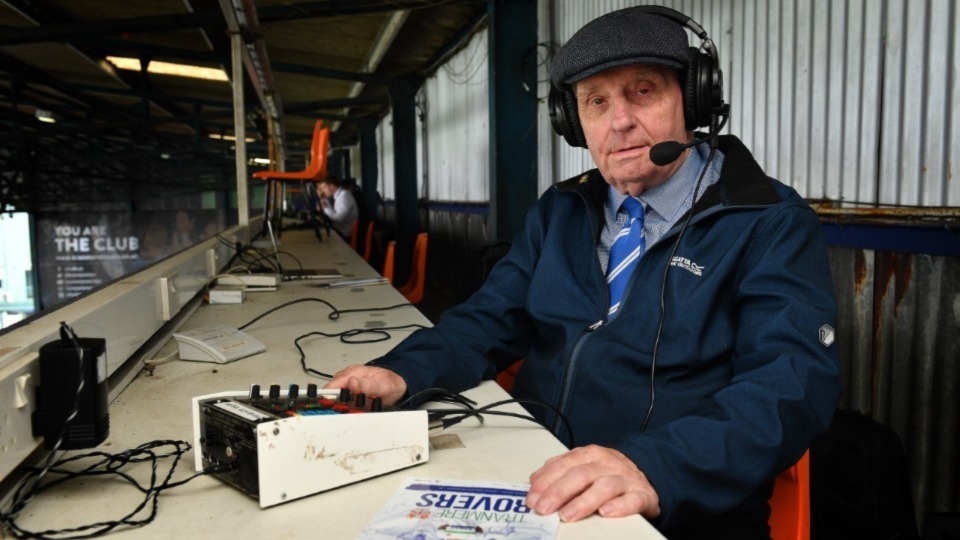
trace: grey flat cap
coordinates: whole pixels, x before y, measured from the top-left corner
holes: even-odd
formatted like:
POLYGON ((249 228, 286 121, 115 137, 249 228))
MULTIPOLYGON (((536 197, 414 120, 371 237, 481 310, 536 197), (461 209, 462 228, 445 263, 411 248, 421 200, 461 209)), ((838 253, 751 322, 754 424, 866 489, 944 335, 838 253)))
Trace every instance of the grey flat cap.
POLYGON ((551 65, 551 81, 556 88, 561 89, 609 68, 630 64, 649 63, 665 65, 679 70, 686 68, 689 62, 689 42, 683 27, 671 19, 633 7, 612 12, 593 20, 578 30, 558 52, 551 65))

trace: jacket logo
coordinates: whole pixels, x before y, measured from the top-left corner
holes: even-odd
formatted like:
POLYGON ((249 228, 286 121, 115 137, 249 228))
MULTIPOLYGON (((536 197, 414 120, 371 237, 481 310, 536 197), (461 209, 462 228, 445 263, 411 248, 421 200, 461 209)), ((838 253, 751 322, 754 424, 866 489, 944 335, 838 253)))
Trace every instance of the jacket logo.
POLYGON ((678 256, 674 256, 670 261, 670 265, 678 267, 686 270, 697 276, 702 276, 703 271, 705 268, 686 258, 678 256))
POLYGON ((819 328, 819 340, 824 346, 828 347, 834 343, 835 339, 835 330, 829 324, 825 324, 819 328))

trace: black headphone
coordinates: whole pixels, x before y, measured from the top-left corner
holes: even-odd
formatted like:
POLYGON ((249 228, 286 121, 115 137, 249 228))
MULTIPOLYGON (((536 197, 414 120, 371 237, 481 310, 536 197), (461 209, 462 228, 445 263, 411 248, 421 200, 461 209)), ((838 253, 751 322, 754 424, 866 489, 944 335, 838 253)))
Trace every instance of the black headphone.
MULTIPOLYGON (((690 58, 684 80, 683 99, 686 130, 692 130, 702 126, 710 126, 725 110, 723 95, 723 81, 717 52, 714 44, 700 25, 684 14, 667 7, 649 5, 632 8, 665 17, 687 28, 702 40, 701 48, 689 47, 690 58)), ((554 131, 561 136, 572 146, 586 148, 587 144, 578 116, 576 98, 571 89, 559 89, 551 85, 548 101, 548 110, 554 131)))

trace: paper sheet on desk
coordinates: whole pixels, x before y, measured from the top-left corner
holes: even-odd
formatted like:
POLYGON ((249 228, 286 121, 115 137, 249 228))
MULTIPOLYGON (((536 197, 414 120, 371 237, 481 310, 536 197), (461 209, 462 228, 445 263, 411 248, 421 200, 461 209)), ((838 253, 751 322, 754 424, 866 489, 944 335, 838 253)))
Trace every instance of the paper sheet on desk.
POLYGON ((410 478, 399 488, 371 521, 360 536, 359 540, 391 540, 396 539, 425 540, 471 539, 484 540, 545 540, 555 538, 559 524, 559 515, 540 516, 523 504, 530 485, 499 482, 410 478))

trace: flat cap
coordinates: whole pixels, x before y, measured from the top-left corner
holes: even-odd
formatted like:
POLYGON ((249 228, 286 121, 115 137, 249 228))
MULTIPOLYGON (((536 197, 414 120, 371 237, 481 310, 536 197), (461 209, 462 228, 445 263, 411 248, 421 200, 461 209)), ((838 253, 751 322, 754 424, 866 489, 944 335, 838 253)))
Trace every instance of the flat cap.
POLYGON ((551 82, 557 89, 562 89, 592 75, 613 67, 631 64, 648 63, 665 65, 679 70, 685 69, 689 62, 689 42, 684 28, 676 22, 666 17, 649 12, 637 7, 633 7, 612 12, 595 19, 581 28, 560 48, 551 65, 551 82))

